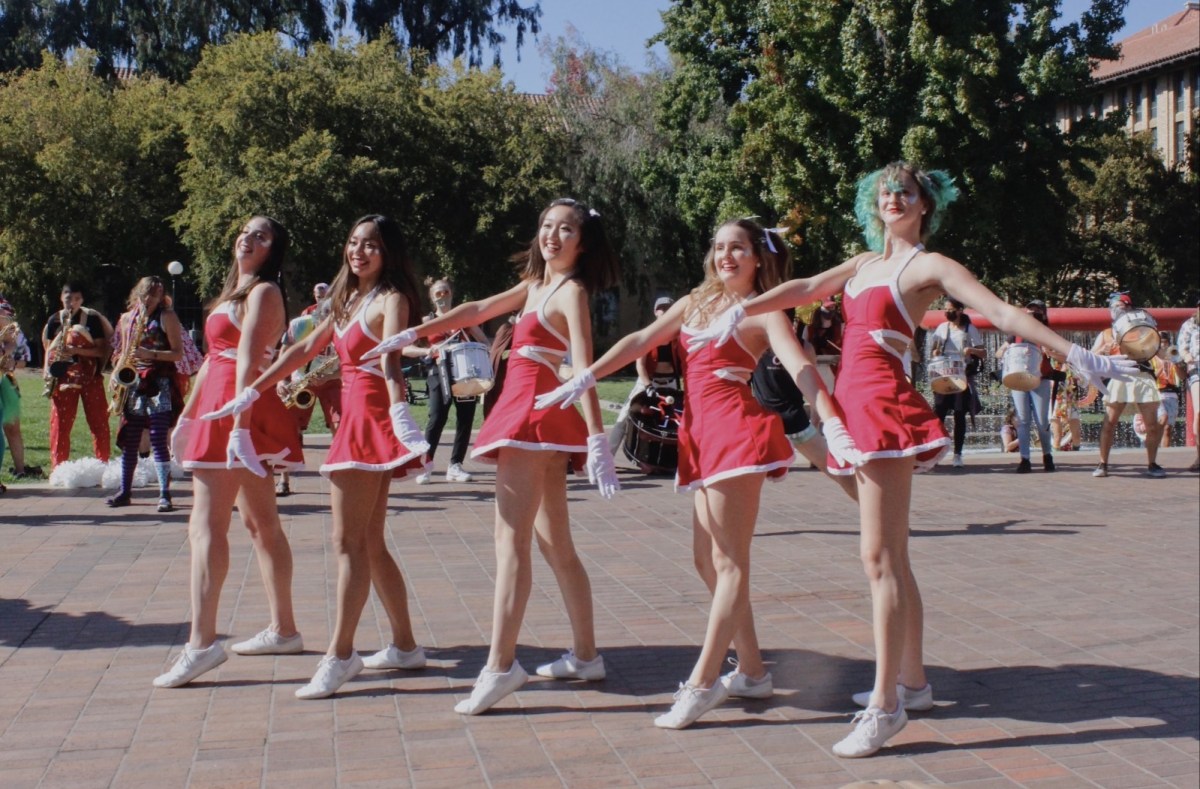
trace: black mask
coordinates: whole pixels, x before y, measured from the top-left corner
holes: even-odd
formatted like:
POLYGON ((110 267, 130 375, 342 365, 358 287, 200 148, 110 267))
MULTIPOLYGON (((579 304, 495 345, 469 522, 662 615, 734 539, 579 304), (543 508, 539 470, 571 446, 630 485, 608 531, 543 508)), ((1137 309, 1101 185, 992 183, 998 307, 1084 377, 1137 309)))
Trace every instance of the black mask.
POLYGON ((948 321, 956 323, 959 320, 960 314, 958 310, 947 310, 945 314, 948 321))

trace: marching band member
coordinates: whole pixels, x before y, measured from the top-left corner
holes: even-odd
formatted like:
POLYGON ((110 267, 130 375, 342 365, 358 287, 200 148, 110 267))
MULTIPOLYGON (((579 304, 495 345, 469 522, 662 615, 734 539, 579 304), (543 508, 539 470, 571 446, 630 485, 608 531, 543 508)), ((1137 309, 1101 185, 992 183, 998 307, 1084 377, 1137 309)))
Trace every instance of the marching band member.
POLYGON ((537 669, 539 676, 600 681, 605 675, 603 659, 596 651, 590 581, 571 539, 566 492, 566 472, 569 457, 577 470, 585 466, 604 497, 611 497, 619 487, 595 394, 585 400, 583 417, 575 410, 534 411, 534 398, 559 384, 557 370, 567 355, 581 366, 592 360, 589 296, 615 283, 619 268, 598 213, 571 199, 557 199, 540 214, 538 232, 527 250, 512 259, 523 264, 520 283, 503 293, 457 306, 442 316, 389 338, 366 356, 401 350, 421 337, 479 324, 519 309, 523 312, 516 324, 503 392, 478 433, 472 457, 494 459, 497 465, 495 538, 497 565, 492 638, 488 659, 469 697, 454 707, 461 714, 480 714, 525 684, 529 677, 516 659, 516 645, 532 584, 531 542, 536 532, 538 544, 559 585, 572 627, 574 648, 555 661, 537 669))
POLYGON ((92 435, 94 456, 105 463, 110 458, 111 438, 108 417, 108 406, 100 371, 109 350, 113 329, 108 320, 98 312, 83 306, 84 294, 81 287, 73 283, 65 283, 61 292, 62 310, 51 315, 43 328, 42 340, 45 356, 46 395, 51 398, 50 444, 52 468, 69 459, 71 450, 71 433, 81 399, 86 420, 92 435))
POLYGON ((315 357, 332 342, 340 361, 344 397, 342 419, 320 472, 330 480, 333 523, 332 542, 338 557, 337 614, 332 641, 309 683, 295 691, 298 699, 328 698, 363 669, 419 669, 425 666, 424 650, 414 642, 404 577, 387 549, 384 532, 390 481, 422 467, 421 458, 428 446, 407 408, 401 358, 392 355, 383 363, 363 357, 382 337, 406 329, 417 314, 419 295, 403 235, 394 219, 370 214, 354 223, 345 245, 343 266, 330 287, 330 313, 304 340, 293 346, 228 404, 203 418, 208 419, 240 414, 279 381, 315 357), (393 643, 364 660, 354 651, 354 634, 373 585, 382 602, 392 626, 393 643))
MULTIPOLYGON (((694 492, 693 545, 696 568, 713 596, 703 649, 687 683, 681 683, 671 710, 653 721, 661 728, 682 729, 731 696, 763 698, 773 695, 772 679, 763 663, 755 631, 749 595, 750 551, 764 479, 782 480, 795 456, 779 419, 755 400, 747 384, 759 357, 770 347, 823 419, 831 453, 853 462, 858 453, 845 435, 840 418, 808 350, 802 347, 787 316, 781 311, 744 323, 729 346, 692 349, 686 358, 683 415, 680 426, 677 489, 694 492), (732 640, 737 654, 736 669, 722 678, 719 670, 732 640)), ((721 224, 704 262, 705 278, 701 285, 671 307, 651 325, 622 339, 595 363, 537 402, 539 409, 561 402, 564 408, 594 387, 596 379, 613 373, 637 357, 677 336, 687 341, 724 310, 782 282, 790 269, 790 254, 779 237, 747 218, 721 224)))
POLYGON ((119 318, 115 336, 117 344, 114 354, 113 408, 122 421, 117 443, 121 448, 121 484, 119 492, 105 501, 111 508, 130 504, 133 477, 138 461, 138 452, 143 432, 148 429, 159 483, 158 512, 166 513, 174 510, 170 494, 170 457, 168 443, 173 408, 180 396, 177 386, 175 362, 182 358, 182 326, 169 300, 165 295, 164 283, 158 277, 150 276, 141 279, 129 294, 126 312, 119 318), (126 373, 129 377, 128 385, 122 386, 114 380, 126 373))
POLYGON ((191 554, 190 592, 192 617, 190 638, 172 667, 153 681, 156 687, 179 687, 224 663, 228 657, 217 637, 217 618, 220 594, 229 566, 228 530, 235 505, 251 535, 266 588, 271 615, 270 626, 248 640, 232 646, 234 653, 255 655, 299 653, 304 647, 294 619, 291 590, 293 567, 291 551, 280 521, 270 476, 265 465, 299 469, 305 461, 292 420, 274 391, 265 394, 251 410, 232 418, 201 422, 193 417, 217 407, 245 388, 269 359, 287 318, 281 275, 290 239, 285 228, 274 219, 256 215, 244 224, 235 239, 232 262, 221 293, 210 304, 205 330, 208 353, 172 436, 171 451, 193 475, 194 502, 189 523, 191 554))

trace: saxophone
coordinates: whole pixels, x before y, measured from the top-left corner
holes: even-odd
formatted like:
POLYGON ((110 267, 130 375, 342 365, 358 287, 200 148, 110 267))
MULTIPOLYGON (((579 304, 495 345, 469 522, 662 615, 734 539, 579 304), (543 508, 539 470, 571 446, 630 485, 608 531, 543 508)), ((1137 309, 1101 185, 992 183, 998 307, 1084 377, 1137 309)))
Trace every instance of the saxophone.
POLYGON ((42 395, 47 398, 51 398, 58 385, 60 377, 52 371, 69 359, 69 355, 64 355, 62 351, 66 342, 67 334, 70 329, 70 309, 63 309, 60 314, 60 331, 46 348, 45 364, 43 377, 44 385, 42 395))
POLYGON ((6 374, 12 364, 16 349, 15 341, 19 330, 19 326, 14 316, 6 323, 0 328, 0 375, 6 374))
POLYGON ((112 402, 108 413, 116 415, 123 413, 129 397, 140 379, 134 361, 134 355, 141 343, 144 336, 148 317, 144 308, 139 307, 133 318, 133 325, 127 330, 122 342, 120 355, 114 363, 114 368, 110 378, 110 389, 112 393, 112 402))
POLYGON ((337 356, 329 356, 303 376, 291 382, 285 387, 286 391, 281 399, 284 405, 289 408, 296 408, 307 409, 312 407, 316 398, 311 386, 314 381, 333 371, 339 360, 337 356))

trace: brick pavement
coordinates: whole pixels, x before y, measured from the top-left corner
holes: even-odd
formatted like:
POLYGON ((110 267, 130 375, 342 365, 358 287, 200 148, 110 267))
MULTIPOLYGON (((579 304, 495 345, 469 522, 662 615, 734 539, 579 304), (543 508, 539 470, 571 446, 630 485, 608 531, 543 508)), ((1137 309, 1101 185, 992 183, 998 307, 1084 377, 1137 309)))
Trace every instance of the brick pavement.
MULTIPOLYGON (((828 747, 848 730, 850 692, 868 688, 872 674, 868 594, 857 559, 856 510, 814 471, 795 469, 783 484, 766 486, 755 545, 753 599, 762 642, 775 677, 776 694, 769 702, 730 702, 683 733, 657 730, 651 724, 697 656, 707 609, 706 592, 690 566, 690 497, 673 494, 667 482, 626 471, 622 496, 605 503, 579 482, 570 488, 575 540, 592 576, 599 639, 610 672, 607 681, 591 685, 537 679, 486 716, 467 718, 452 713, 485 659, 491 607, 491 473, 467 484, 395 485, 388 534, 410 584, 414 626, 432 661, 425 672, 365 672, 332 701, 297 701, 292 691, 307 680, 328 640, 335 569, 325 537, 329 524, 325 486, 315 473, 301 474, 281 508, 296 559, 295 605, 308 650, 298 657, 238 657, 183 690, 156 690, 150 684, 187 636, 187 485, 177 486, 182 512, 157 516, 149 489, 138 492, 136 506, 113 513, 98 494, 12 486, 0 510, 0 787, 360 787, 839 786, 873 779, 977 787, 1194 787, 1200 784, 1200 630, 1198 626, 1199 478, 1185 472, 1192 450, 1165 451, 1166 481, 1139 476, 1141 452, 1120 449, 1113 478, 1093 480, 1094 453, 1060 454, 1060 473, 1015 476, 1010 458, 974 454, 963 471, 942 470, 918 479, 914 493, 912 555, 926 603, 927 658, 939 705, 921 715, 878 757, 850 762, 831 757, 828 747)), ((245 532, 234 526, 232 564, 219 619, 225 638, 249 637, 265 623, 265 598, 245 532)), ((518 657, 528 669, 568 646, 569 630, 551 573, 539 558, 518 657)), ((385 639, 386 619, 373 598, 360 625, 357 647, 374 651, 385 639)))

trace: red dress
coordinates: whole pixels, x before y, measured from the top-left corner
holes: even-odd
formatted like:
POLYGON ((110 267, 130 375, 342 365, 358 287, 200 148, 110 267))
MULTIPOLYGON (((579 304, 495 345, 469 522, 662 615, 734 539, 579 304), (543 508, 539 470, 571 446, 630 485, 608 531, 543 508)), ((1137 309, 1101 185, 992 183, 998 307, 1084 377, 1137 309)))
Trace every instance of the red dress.
MULTIPOLYGON (((764 473, 775 482, 783 478, 794 460, 794 449, 784 434, 781 420, 753 398, 748 382, 758 360, 742 345, 736 332, 731 340, 719 347, 711 343, 686 356, 683 412, 678 441, 678 466, 675 485, 678 491, 689 491, 739 475, 764 473)), ((681 339, 694 332, 684 325, 681 330, 681 339)))
POLYGON ((472 458, 494 461, 501 446, 532 450, 568 452, 572 455, 573 468, 578 471, 585 467, 588 432, 587 425, 576 407, 562 409, 556 405, 543 410, 534 409, 535 398, 554 389, 562 382, 558 375, 559 360, 569 351, 568 341, 551 326, 544 316, 545 304, 565 279, 542 296, 535 309, 522 315, 514 328, 511 352, 500 396, 485 420, 476 439, 472 458))
POLYGON ((333 345, 339 357, 342 382, 342 410, 340 423, 320 472, 327 477, 334 471, 349 469, 380 471, 392 470, 394 477, 404 478, 410 470, 420 471, 423 465, 421 454, 408 448, 395 436, 388 411, 391 401, 379 357, 362 363, 361 356, 381 341, 372 334, 365 321, 366 310, 373 298, 373 294, 365 298, 353 317, 344 328, 335 327, 333 345))
MULTIPOLYGON (((205 324, 208 366, 203 386, 197 393, 198 400, 194 413, 202 415, 219 409, 236 395, 237 348, 241 335, 241 326, 236 316, 233 302, 223 302, 210 313, 205 324)), ((273 388, 262 393, 251 409, 249 429, 254 448, 265 467, 278 469, 295 470, 305 467, 300 437, 295 422, 273 388)), ((211 421, 196 419, 182 462, 184 469, 227 468, 226 451, 229 435, 233 427, 233 416, 211 421)), ((235 461, 235 468, 245 468, 241 461, 235 461)))
MULTIPOLYGON (((926 400, 907 379, 902 362, 902 354, 887 343, 886 338, 907 342, 912 340, 915 325, 905 307, 898 288, 899 277, 908 264, 923 248, 918 246, 888 280, 868 286, 856 294, 851 291, 854 276, 845 285, 842 306, 845 323, 842 355, 835 387, 835 398, 843 411, 846 429, 867 460, 915 456, 915 471, 922 472, 934 467, 952 444, 942 424, 926 400)), ((827 464, 831 473, 848 475, 855 472, 828 456, 827 464)), ((881 259, 877 257, 860 265, 858 270, 881 259)))

